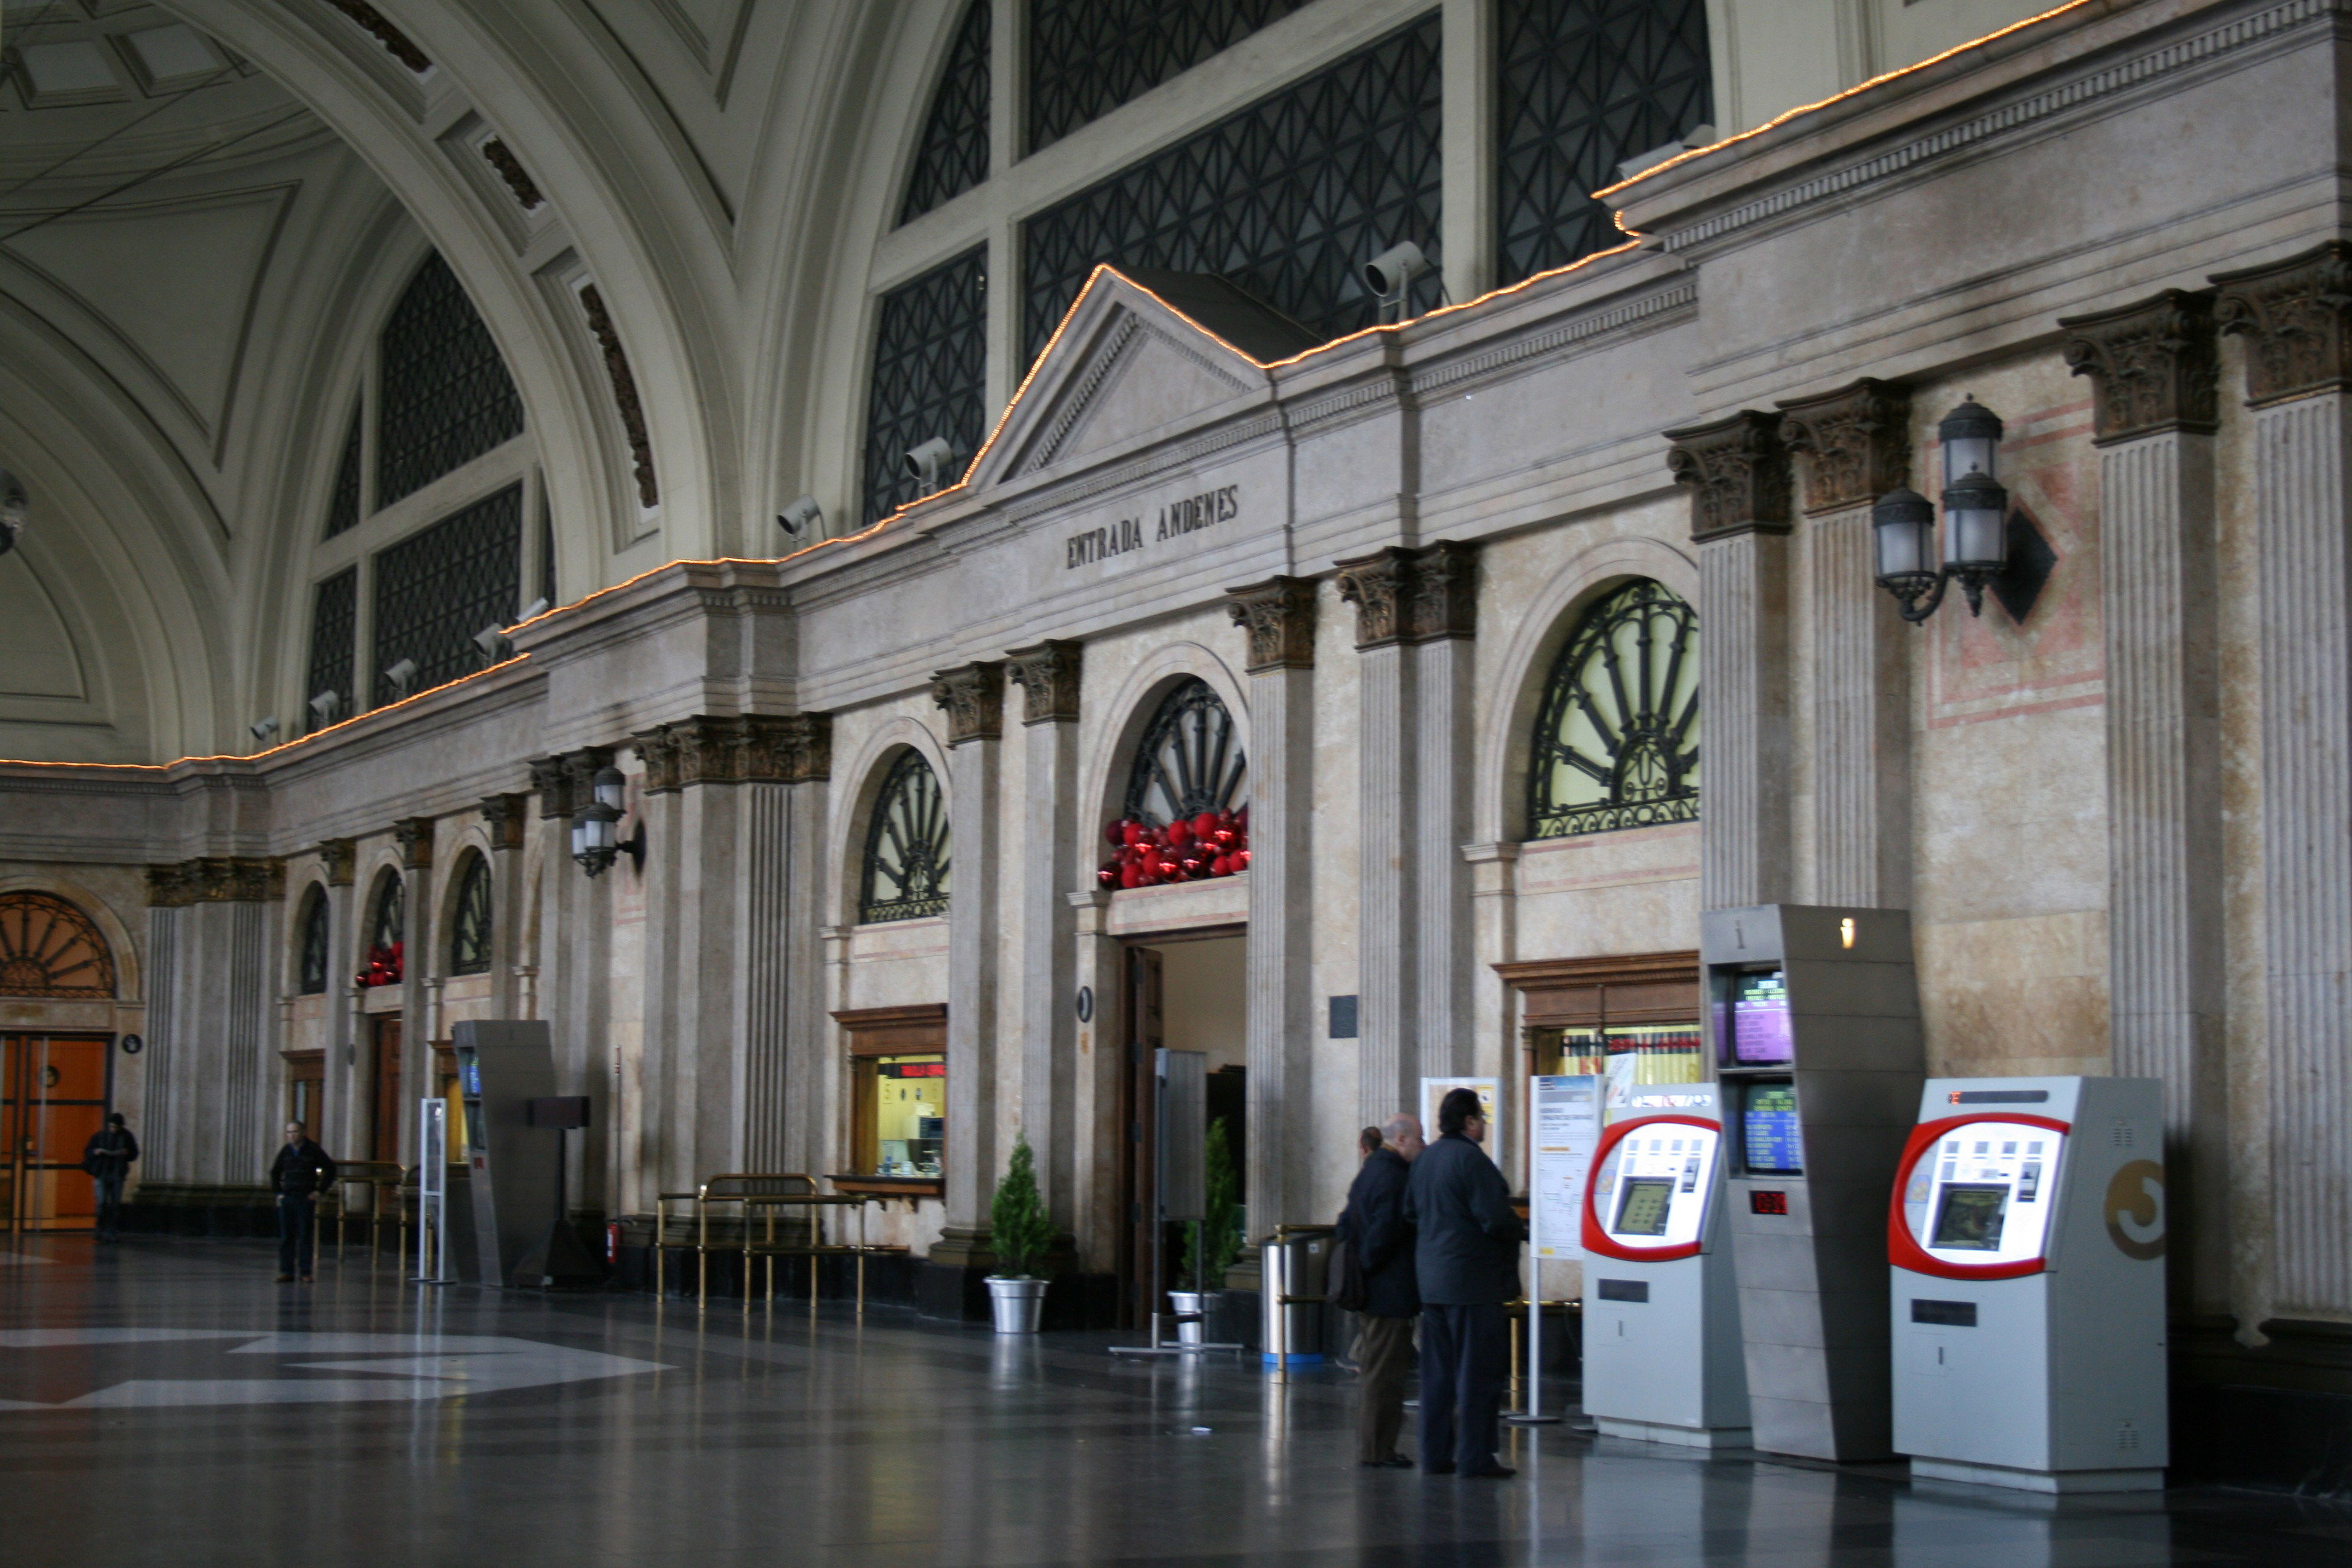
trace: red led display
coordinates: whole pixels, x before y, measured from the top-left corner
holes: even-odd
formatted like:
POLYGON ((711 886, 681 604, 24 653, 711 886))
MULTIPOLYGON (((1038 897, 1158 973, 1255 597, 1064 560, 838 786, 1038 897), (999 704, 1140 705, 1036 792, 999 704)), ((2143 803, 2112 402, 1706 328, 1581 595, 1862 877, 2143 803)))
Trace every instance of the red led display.
POLYGON ((1787 1194, 1784 1191, 1752 1190, 1750 1194, 1751 1212, 1758 1215, 1785 1215, 1789 1213, 1787 1194))

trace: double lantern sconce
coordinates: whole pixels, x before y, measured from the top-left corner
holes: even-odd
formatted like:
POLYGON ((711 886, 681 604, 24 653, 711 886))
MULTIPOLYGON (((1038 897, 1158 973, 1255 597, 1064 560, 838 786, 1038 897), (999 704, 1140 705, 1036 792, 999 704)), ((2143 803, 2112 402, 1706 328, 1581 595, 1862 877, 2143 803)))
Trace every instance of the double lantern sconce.
MULTIPOLYGON (((1872 514, 1877 581, 1895 599, 1905 621, 1922 624, 1938 609, 1951 583, 1959 583, 1973 616, 1980 615, 1984 590, 2011 569, 2008 493, 1998 481, 1998 455, 2004 426, 2000 417, 1969 396, 1940 421, 1944 524, 1939 552, 1935 504, 1915 490, 1899 487, 1878 499, 1872 514)), ((2011 606, 2021 619, 2023 605, 2011 606)))
POLYGON ((617 825, 624 815, 626 780, 619 769, 607 765, 593 775, 592 800, 574 815, 571 826, 572 856, 592 879, 609 868, 622 853, 629 855, 636 868, 642 872, 645 852, 645 834, 642 821, 629 840, 618 840, 617 825))

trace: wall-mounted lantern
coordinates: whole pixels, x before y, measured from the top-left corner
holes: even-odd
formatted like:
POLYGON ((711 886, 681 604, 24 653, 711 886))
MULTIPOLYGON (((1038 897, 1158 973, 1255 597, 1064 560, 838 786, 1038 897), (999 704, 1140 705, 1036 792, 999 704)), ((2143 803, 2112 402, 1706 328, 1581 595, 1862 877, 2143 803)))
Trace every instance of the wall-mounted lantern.
POLYGON ((1997 480, 1998 451, 2003 430, 2001 419, 1969 397, 1945 417, 1937 428, 1942 448, 1944 523, 1939 551, 1934 505, 1913 489, 1898 489, 1882 496, 1874 508, 1873 520, 1878 584, 1895 598, 1903 619, 1917 625, 1937 612, 1951 582, 1959 582, 1973 615, 1980 615, 1984 590, 2007 566, 2008 494, 1997 480))
POLYGON ((645 836, 642 822, 629 841, 617 840, 617 825, 624 815, 625 779, 619 770, 608 765, 593 775, 592 800, 574 816, 571 827, 572 855, 590 878, 595 878, 611 867, 621 853, 627 853, 641 872, 645 852, 645 836))

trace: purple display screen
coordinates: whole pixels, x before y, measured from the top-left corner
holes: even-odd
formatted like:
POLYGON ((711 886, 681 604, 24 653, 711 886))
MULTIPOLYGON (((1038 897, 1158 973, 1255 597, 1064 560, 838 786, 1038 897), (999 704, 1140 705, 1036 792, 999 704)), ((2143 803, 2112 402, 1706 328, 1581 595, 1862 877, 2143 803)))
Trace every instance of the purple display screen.
POLYGON ((1739 1065, 1782 1065, 1793 1062, 1793 1037, 1784 972, 1777 971, 1744 973, 1733 977, 1730 1003, 1733 1061, 1739 1065))

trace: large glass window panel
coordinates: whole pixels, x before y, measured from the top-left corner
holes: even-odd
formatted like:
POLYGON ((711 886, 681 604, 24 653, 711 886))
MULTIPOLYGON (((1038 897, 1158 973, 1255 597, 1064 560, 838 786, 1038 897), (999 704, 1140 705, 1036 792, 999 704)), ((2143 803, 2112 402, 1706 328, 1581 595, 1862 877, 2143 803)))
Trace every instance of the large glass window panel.
POLYGON ((446 262, 436 253, 425 261, 387 319, 382 336, 376 505, 385 507, 522 433, 525 419, 521 401, 487 327, 446 262))
POLYGON ((332 691, 341 702, 336 718, 349 717, 356 704, 354 679, 357 569, 351 566, 321 582, 315 588, 309 665, 300 716, 306 731, 324 727, 325 721, 310 706, 310 698, 332 691))
POLYGON ((898 222, 907 223, 985 181, 989 174, 990 153, 992 0, 969 0, 933 95, 909 175, 898 222))
POLYGON ((1027 68, 1028 146, 1033 153, 1192 68, 1306 4, 1307 0, 1031 0, 1027 68))
POLYGON ((489 626, 509 626, 516 618, 520 567, 522 490, 517 484, 476 502, 383 552, 375 560, 374 699, 378 705, 393 698, 384 672, 403 659, 414 659, 418 670, 407 688, 411 694, 472 672, 485 661, 474 635, 489 626))
POLYGON ((925 487, 905 468, 906 454, 936 436, 947 440, 955 457, 942 482, 952 482, 977 449, 983 434, 986 353, 984 249, 975 249, 885 294, 879 301, 866 441, 864 512, 869 522, 922 496, 925 487))

